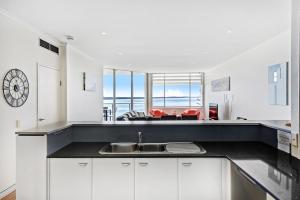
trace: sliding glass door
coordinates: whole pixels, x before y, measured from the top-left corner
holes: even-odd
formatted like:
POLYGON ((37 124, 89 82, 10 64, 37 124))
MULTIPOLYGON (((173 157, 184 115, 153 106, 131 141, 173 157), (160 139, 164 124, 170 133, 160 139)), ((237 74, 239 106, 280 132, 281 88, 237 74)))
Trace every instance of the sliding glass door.
POLYGON ((103 94, 104 98, 103 103, 103 112, 104 116, 103 117, 105 121, 114 121, 117 117, 122 115, 127 112, 132 110, 140 112, 145 112, 146 104, 146 92, 145 87, 146 75, 145 73, 141 73, 129 71, 112 69, 104 69, 103 76, 103 94))
POLYGON ((141 73, 133 72, 133 78, 132 76, 133 86, 133 110, 140 112, 145 112, 145 98, 146 91, 145 88, 145 83, 146 77, 145 73, 141 73))
POLYGON ((129 71, 124 71, 116 70, 115 73, 115 88, 116 92, 115 97, 115 113, 116 117, 117 117, 123 114, 132 110, 131 99, 131 72, 129 71))
POLYGON ((112 121, 114 117, 113 114, 114 106, 113 108, 114 102, 114 70, 110 69, 104 69, 103 72, 103 119, 106 121, 112 121))

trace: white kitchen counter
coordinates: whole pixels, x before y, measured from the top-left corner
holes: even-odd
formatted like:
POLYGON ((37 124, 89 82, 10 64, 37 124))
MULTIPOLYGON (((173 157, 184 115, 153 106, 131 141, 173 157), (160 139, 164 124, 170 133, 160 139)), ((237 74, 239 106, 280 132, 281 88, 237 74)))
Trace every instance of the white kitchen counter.
POLYGON ((15 134, 22 135, 45 135, 60 131, 64 129, 68 128, 72 126, 148 126, 155 125, 153 126, 164 125, 162 126, 170 125, 174 126, 179 125, 193 125, 206 126, 213 125, 211 126, 226 125, 259 125, 288 132, 291 132, 291 128, 285 125, 290 121, 284 120, 260 120, 262 121, 256 120, 214 120, 216 121, 210 120, 186 120, 188 121, 181 120, 173 121, 127 121, 105 122, 97 121, 75 122, 60 122, 47 125, 39 127, 35 127, 31 129, 19 131, 15 134))

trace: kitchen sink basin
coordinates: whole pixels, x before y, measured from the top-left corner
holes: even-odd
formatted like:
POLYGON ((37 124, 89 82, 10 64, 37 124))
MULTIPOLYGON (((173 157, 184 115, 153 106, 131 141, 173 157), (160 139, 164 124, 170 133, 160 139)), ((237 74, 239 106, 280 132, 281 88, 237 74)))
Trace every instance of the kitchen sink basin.
POLYGON ((100 149, 99 153, 104 155, 107 154, 114 155, 112 154, 123 155, 133 155, 154 154, 204 154, 207 152, 206 151, 202 146, 191 143, 184 142, 178 143, 133 143, 126 142, 122 143, 111 143, 106 145, 100 149))
POLYGON ((138 150, 138 146, 137 143, 112 143, 110 144, 111 148, 111 152, 116 153, 127 153, 134 152, 138 150))
POLYGON ((140 143, 139 145, 138 143, 138 148, 140 152, 162 152, 166 151, 166 145, 168 144, 164 143, 140 143))

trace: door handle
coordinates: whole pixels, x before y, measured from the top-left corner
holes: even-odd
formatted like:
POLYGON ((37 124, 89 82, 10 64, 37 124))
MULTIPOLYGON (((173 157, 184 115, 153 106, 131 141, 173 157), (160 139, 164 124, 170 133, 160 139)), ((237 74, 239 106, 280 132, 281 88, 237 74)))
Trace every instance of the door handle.
POLYGON ((140 162, 139 165, 143 167, 147 166, 149 164, 146 162, 140 162))
POLYGON ((38 121, 44 121, 46 119, 40 118, 39 117, 38 121))

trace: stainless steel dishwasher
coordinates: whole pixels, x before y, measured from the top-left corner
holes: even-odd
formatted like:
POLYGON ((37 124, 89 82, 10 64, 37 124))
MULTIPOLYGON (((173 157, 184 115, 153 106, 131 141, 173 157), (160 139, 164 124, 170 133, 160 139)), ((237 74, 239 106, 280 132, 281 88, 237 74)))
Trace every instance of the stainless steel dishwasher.
POLYGON ((267 196, 266 192, 261 189, 260 186, 256 185, 256 183, 246 174, 237 167, 232 164, 231 167, 231 200, 266 200, 267 196))

